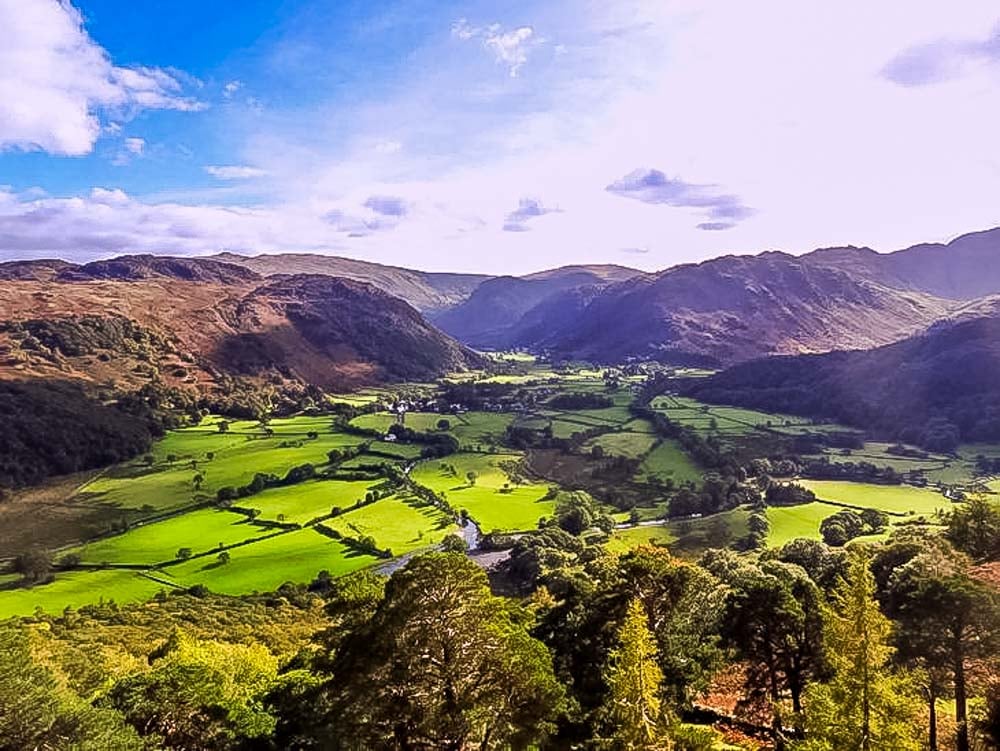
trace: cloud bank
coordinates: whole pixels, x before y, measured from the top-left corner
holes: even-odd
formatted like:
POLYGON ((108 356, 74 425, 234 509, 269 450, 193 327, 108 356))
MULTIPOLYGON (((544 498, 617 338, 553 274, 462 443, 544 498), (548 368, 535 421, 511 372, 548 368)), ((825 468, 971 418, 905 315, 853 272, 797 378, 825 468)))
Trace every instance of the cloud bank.
POLYGON ((145 66, 123 67, 113 64, 106 51, 92 40, 84 29, 81 15, 72 5, 54 0, 0 0, 0 72, 0 149, 42 150, 55 154, 77 156, 90 153, 102 130, 102 118, 111 115, 127 119, 145 109, 201 110, 204 105, 184 92, 193 82, 180 72, 145 66))

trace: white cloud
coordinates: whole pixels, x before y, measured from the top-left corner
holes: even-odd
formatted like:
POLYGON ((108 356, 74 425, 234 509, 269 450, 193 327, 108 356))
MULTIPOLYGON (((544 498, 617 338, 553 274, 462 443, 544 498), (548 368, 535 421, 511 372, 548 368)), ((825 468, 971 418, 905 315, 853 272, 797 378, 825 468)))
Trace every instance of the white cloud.
POLYGON ((226 99, 230 98, 244 86, 243 82, 238 80, 232 80, 223 85, 223 95, 226 99))
POLYGON ((69 3, 56 0, 0 0, 0 27, 3 31, 3 40, 0 44, 0 148, 39 149, 55 154, 80 155, 90 153, 102 129, 102 116, 110 113, 126 118, 143 109, 199 110, 202 104, 184 94, 183 75, 151 67, 123 67, 114 65, 105 51, 85 31, 80 13, 69 3))
POLYGON ((255 182, 216 185, 206 191, 106 206, 89 196, 74 200, 0 195, 0 255, 43 247, 48 254, 153 250, 194 253, 229 247, 253 252, 314 249, 422 268, 513 273, 572 263, 630 260, 650 270, 728 252, 753 252, 773 248, 796 252, 849 242, 889 250, 999 224, 1000 169, 994 155, 1000 124, 996 65, 984 59, 962 62, 960 75, 902 76, 934 86, 902 86, 887 77, 887 63, 935 39, 988 41, 1000 14, 993 3, 973 2, 947 6, 927 0, 831 5, 821 12, 791 0, 701 2, 697 0, 610 0, 600 3, 545 0, 490 27, 457 22, 449 44, 436 35, 410 54, 397 78, 346 98, 316 99, 284 113, 277 102, 252 117, 245 107, 219 107, 235 140, 231 168, 253 164, 255 182), (528 194, 562 210, 560 216, 536 219, 517 213, 528 194), (406 215, 383 214, 364 204, 372 199, 398 198, 406 215), (250 194, 256 204, 243 208, 179 203, 240 200, 250 194), (505 232, 503 219, 512 216, 530 232, 505 232), (748 207, 758 210, 750 221, 730 221, 748 207), (533 32, 501 40, 521 27, 533 32), (554 44, 539 43, 540 29, 554 44))
POLYGON ((135 137, 125 138, 124 145, 127 151, 136 155, 140 155, 144 153, 146 143, 143 138, 135 137))
POLYGON ((204 167, 205 172, 220 180, 241 180, 262 177, 268 174, 266 171, 255 167, 239 165, 210 165, 204 167))
POLYGON ((496 62, 506 67, 511 77, 517 77, 521 69, 528 61, 529 54, 532 48, 542 44, 546 41, 537 36, 531 26, 520 26, 506 31, 499 22, 483 27, 476 27, 470 24, 468 20, 463 18, 452 24, 452 35, 462 41, 477 39, 481 40, 483 47, 492 54, 496 62))

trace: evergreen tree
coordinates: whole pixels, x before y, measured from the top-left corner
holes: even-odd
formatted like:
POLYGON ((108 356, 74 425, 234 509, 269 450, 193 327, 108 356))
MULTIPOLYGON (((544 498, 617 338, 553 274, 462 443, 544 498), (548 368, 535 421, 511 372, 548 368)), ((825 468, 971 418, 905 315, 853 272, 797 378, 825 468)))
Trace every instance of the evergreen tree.
POLYGON ((889 669, 891 623, 881 612, 875 598, 875 582, 868 565, 868 558, 861 550, 851 552, 849 574, 832 594, 824 625, 824 637, 827 659, 835 674, 830 683, 812 685, 804 696, 806 740, 796 746, 803 751, 917 751, 921 746, 918 736, 920 701, 910 681, 889 669))
POLYGON ((613 747, 627 749, 666 748, 663 730, 663 709, 660 698, 663 675, 657 661, 657 650, 655 637, 649 628, 646 614, 640 601, 634 598, 629 604, 626 616, 619 633, 619 646, 608 655, 607 680, 609 688, 606 710, 613 729, 613 747))

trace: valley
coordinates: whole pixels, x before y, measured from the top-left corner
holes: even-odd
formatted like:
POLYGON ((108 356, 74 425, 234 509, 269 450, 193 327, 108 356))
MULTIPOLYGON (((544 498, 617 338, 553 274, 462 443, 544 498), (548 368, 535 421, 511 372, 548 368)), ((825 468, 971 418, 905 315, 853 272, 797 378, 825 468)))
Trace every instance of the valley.
POLYGON ((769 527, 763 544, 776 549, 796 538, 822 539, 820 522, 844 508, 887 513, 886 532, 901 526, 940 526, 955 497, 980 480, 970 452, 1000 454, 1000 443, 941 456, 868 440, 846 426, 783 414, 704 403, 669 392, 649 399, 649 410, 666 418, 667 430, 642 416, 644 392, 652 382, 682 383, 692 372, 651 366, 596 369, 583 365, 554 367, 531 357, 495 355, 492 370, 447 376, 439 382, 402 384, 329 399, 306 414, 249 421, 208 415, 155 441, 147 453, 75 481, 56 503, 46 503, 43 489, 18 492, 0 507, 9 559, 44 551, 46 570, 31 586, 9 571, 0 587, 0 616, 13 616, 106 602, 142 601, 161 591, 187 591, 196 586, 231 596, 271 591, 288 582, 309 583, 323 571, 335 577, 363 568, 377 569, 388 558, 455 544, 462 525, 472 524, 490 539, 554 524, 566 495, 584 491, 611 525, 588 532, 617 552, 653 542, 688 558, 714 547, 748 545, 748 516, 763 501, 769 527), (707 446, 747 462, 774 462, 768 480, 734 481, 722 467, 703 463, 707 446), (815 497, 790 506, 758 500, 768 483, 794 482, 815 497), (821 470, 857 467, 868 473, 827 480, 821 470), (19 521, 50 514, 61 521, 46 528, 19 521), (844 436, 854 439, 856 448, 839 448, 844 436), (790 457, 791 467, 780 468, 779 452, 790 457))

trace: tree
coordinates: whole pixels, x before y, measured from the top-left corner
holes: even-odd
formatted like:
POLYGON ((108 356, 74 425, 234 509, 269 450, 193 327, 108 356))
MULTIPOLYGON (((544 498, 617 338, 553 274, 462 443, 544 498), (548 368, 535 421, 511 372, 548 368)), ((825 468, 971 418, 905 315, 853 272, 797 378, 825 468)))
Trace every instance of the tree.
POLYGON ((543 644, 530 637, 515 606, 491 594, 484 571, 462 555, 452 553, 418 556, 392 576, 374 616, 351 633, 339 648, 331 671, 333 676, 319 700, 327 724, 320 731, 319 746, 334 749, 343 747, 338 739, 350 739, 350 747, 381 748, 390 737, 394 748, 487 749, 521 747, 544 736, 562 701, 562 688, 553 674, 551 658, 543 644))
POLYGON ((48 552, 37 548, 33 548, 17 556, 14 561, 14 571, 22 576, 22 581, 26 584, 34 584, 45 581, 49 578, 53 565, 52 557, 48 552))
POLYGON ((442 418, 437 421, 436 426, 439 431, 446 431, 450 430, 451 424, 449 420, 444 418, 442 418))
POLYGON ((26 633, 16 626, 0 626, 0 751, 22 751, 26 749, 71 749, 75 751, 138 751, 145 747, 138 735, 124 723, 120 715, 112 710, 94 708, 69 691, 50 670, 33 657, 26 633))
POLYGON ((220 420, 217 424, 217 428, 219 433, 229 433, 230 424, 227 420, 220 420))
POLYGON ((955 547, 978 560, 990 560, 1000 557, 1000 505, 990 500, 982 493, 972 493, 966 502, 954 510, 949 516, 946 536, 955 547))
POLYGON ((839 751, 844 748, 859 751, 919 751, 921 745, 917 731, 920 708, 913 684, 906 676, 891 672, 889 661, 893 651, 888 642, 892 627, 889 619, 883 615, 875 598, 875 580, 869 568, 869 559, 861 550, 853 550, 850 555, 849 573, 831 595, 831 606, 827 608, 823 631, 827 658, 834 675, 829 683, 811 685, 804 698, 806 741, 795 746, 802 751, 839 751))
POLYGON ((159 739, 158 747, 169 749, 228 749, 247 746, 248 739, 264 739, 275 729, 275 719, 263 706, 263 698, 277 682, 277 659, 261 644, 247 645, 195 640, 176 630, 163 646, 150 655, 150 671, 129 676, 117 682, 102 702, 121 711, 126 720, 141 733, 159 739))
POLYGON ((217 562, 221 565, 225 565, 230 562, 231 558, 229 551, 223 550, 218 554, 217 558, 217 562))
POLYGON ((614 747, 625 749, 664 748, 664 713, 660 697, 663 674, 658 664, 656 640, 649 628, 646 614, 641 602, 635 597, 629 603, 625 619, 618 633, 618 647, 610 653, 606 670, 606 679, 609 689, 605 710, 613 730, 614 747))
POLYGON ((732 588, 727 600, 722 629, 723 638, 748 664, 742 710, 770 713, 774 740, 779 747, 784 744, 784 727, 782 719, 782 702, 786 697, 790 698, 793 713, 797 716, 802 710, 802 696, 807 684, 824 669, 822 637, 822 596, 817 586, 800 567, 773 561, 753 565, 723 553, 705 561, 707 567, 732 588))
POLYGON ((968 558, 946 548, 931 547, 898 566, 889 579, 887 596, 887 611, 899 625, 898 644, 902 653, 912 659, 920 659, 930 668, 944 668, 950 676, 954 695, 957 728, 956 735, 956 751, 969 751, 967 670, 974 661, 994 656, 1000 644, 1000 599, 992 589, 968 576, 968 558))
POLYGON ((196 491, 200 490, 205 478, 203 473, 196 473, 192 479, 192 483, 196 491))
POLYGON ((470 487, 475 486, 477 481, 478 477, 477 473, 473 471, 469 471, 466 475, 466 478, 470 487))
POLYGON ((188 547, 183 547, 177 550, 176 557, 179 560, 186 560, 192 557, 193 553, 192 549, 188 547))

